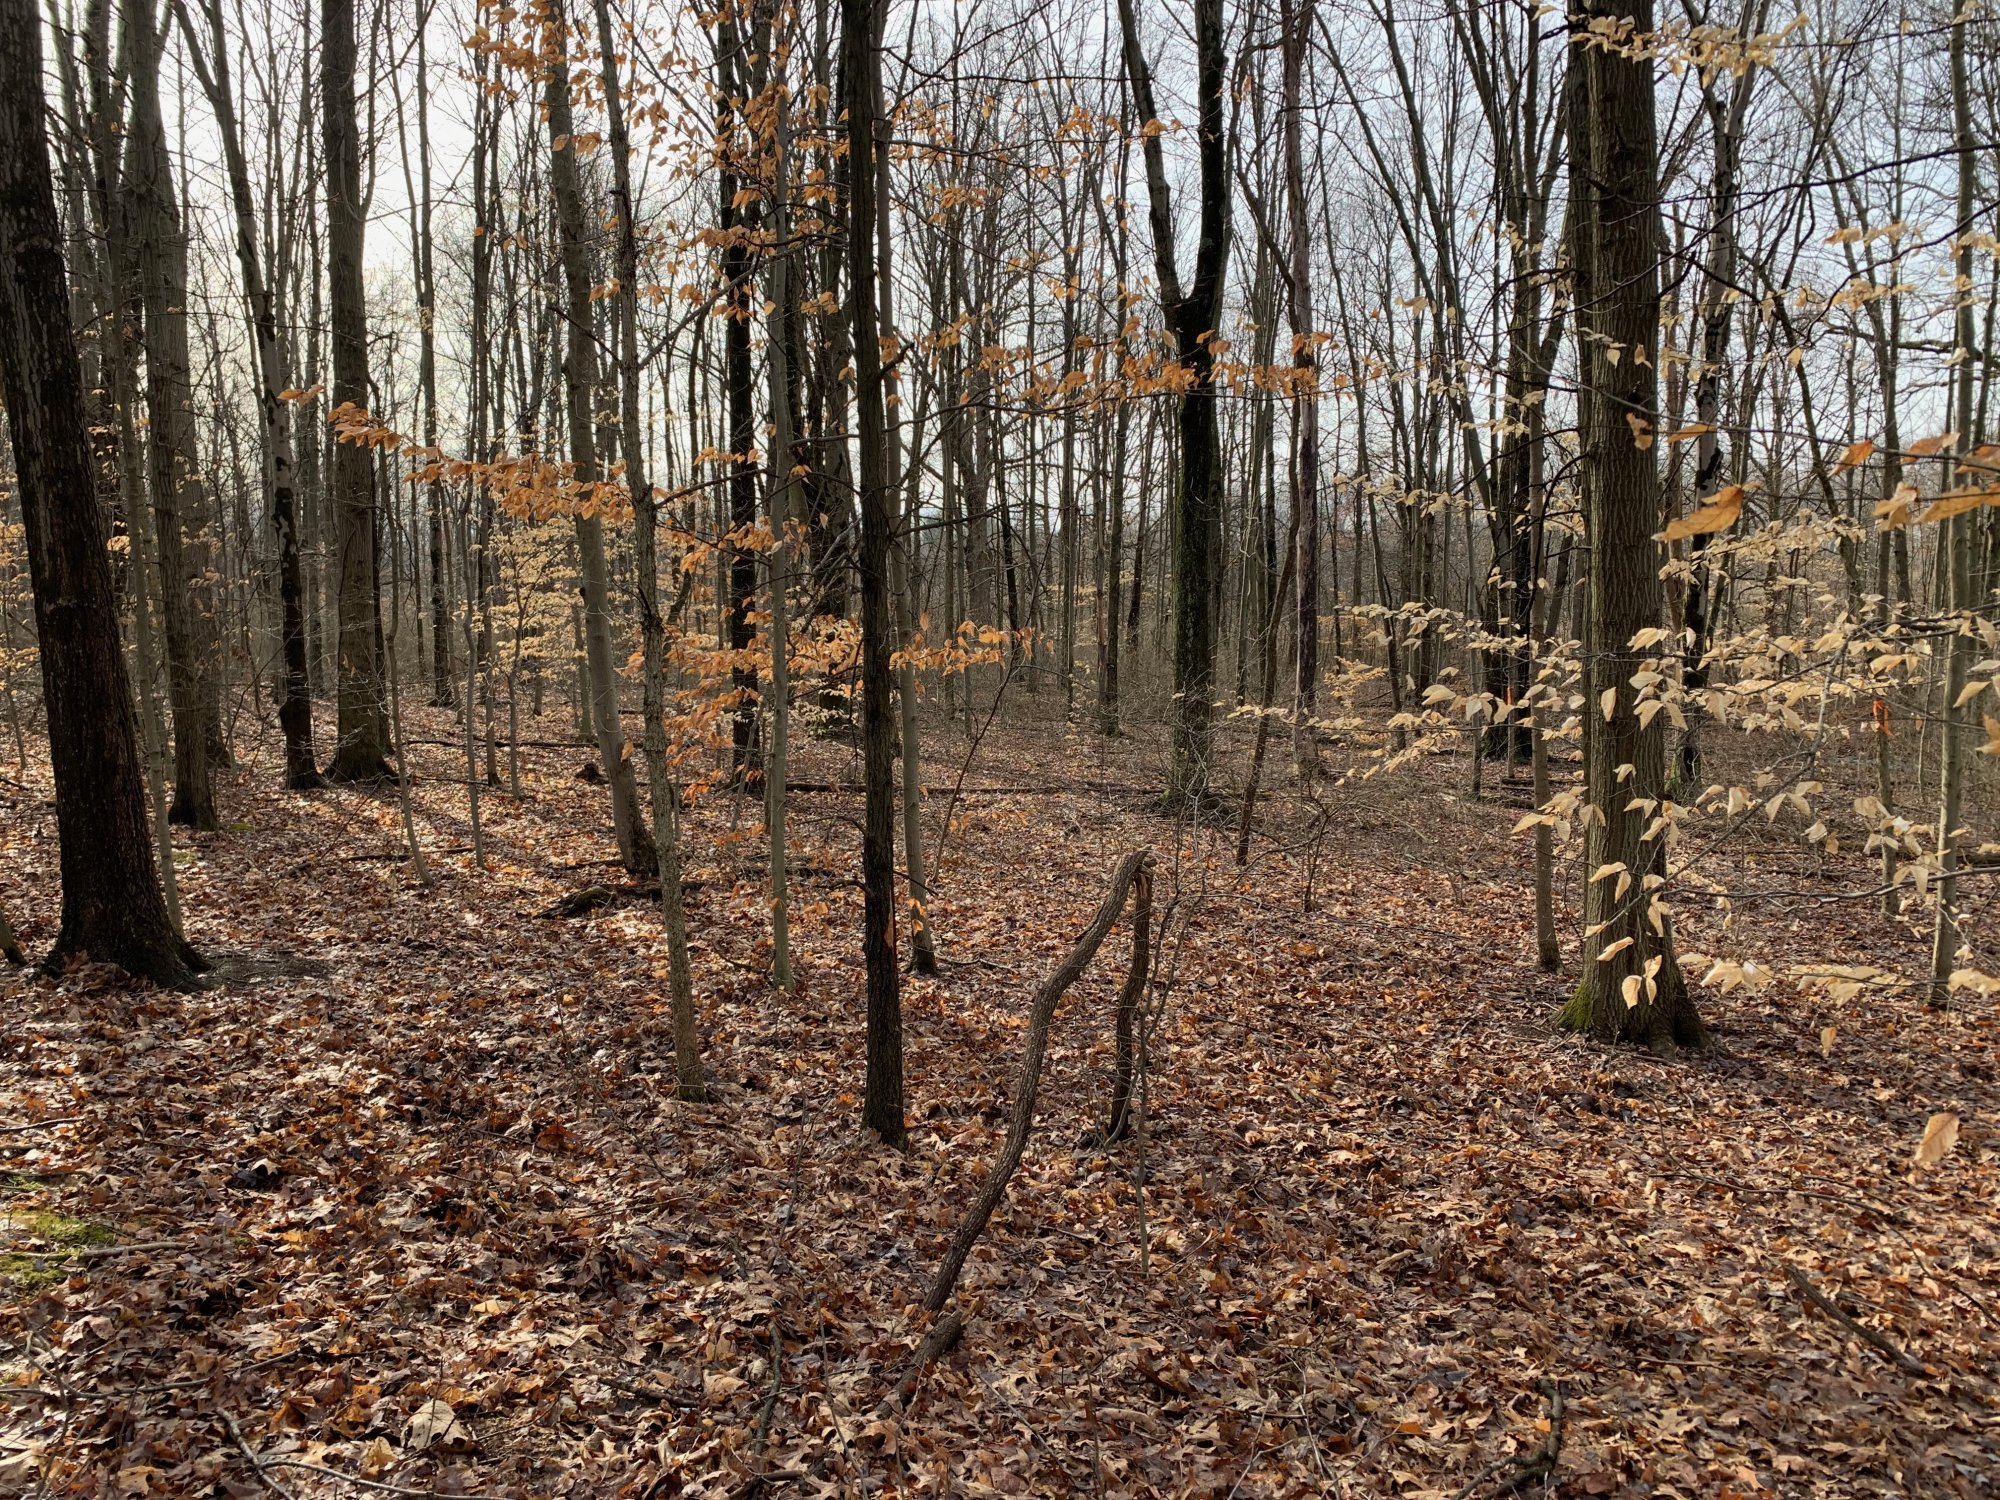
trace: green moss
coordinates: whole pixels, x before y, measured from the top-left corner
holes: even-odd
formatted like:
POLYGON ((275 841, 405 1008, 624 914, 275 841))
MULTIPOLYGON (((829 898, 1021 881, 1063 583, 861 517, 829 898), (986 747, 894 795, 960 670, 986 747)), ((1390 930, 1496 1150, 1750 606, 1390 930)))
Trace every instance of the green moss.
POLYGON ((61 1252, 114 1243, 117 1235, 109 1226, 48 1210, 32 1210, 4 1216, 10 1239, 40 1241, 51 1249, 0 1255, 0 1273, 18 1294, 31 1295, 66 1278, 69 1257, 61 1252))
POLYGON ((1556 1028, 1571 1032, 1582 1033, 1590 1030, 1592 1018, 1592 999, 1587 978, 1579 981, 1570 998, 1558 1012, 1553 1023, 1556 1028))

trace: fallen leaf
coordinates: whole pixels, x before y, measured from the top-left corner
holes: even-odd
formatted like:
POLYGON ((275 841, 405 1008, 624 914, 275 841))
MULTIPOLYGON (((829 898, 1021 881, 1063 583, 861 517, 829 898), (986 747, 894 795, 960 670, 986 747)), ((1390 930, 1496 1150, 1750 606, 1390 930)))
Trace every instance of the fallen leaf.
POLYGON ((1955 1145, 1959 1130, 1959 1115, 1953 1111, 1941 1111, 1930 1116, 1914 1156, 1914 1164, 1919 1170, 1936 1166, 1955 1145))

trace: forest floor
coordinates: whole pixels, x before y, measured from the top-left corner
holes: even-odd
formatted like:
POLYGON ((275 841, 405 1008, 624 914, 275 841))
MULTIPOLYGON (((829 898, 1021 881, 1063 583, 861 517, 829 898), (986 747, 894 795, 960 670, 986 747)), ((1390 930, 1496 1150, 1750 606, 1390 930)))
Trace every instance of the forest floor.
MULTIPOLYGON (((792 799, 799 992, 769 990, 757 804, 712 793, 693 815, 690 917, 712 1103, 673 1100, 663 941, 653 905, 627 900, 573 919, 543 915, 565 893, 609 875, 608 807, 554 715, 533 727, 520 797, 486 793, 491 870, 472 867, 450 718, 416 711, 416 809, 434 883, 413 878, 393 794, 276 791, 270 741, 220 781, 226 832, 183 840, 178 865, 191 938, 221 965, 218 986, 193 997, 155 993, 101 969, 0 979, 0 1495, 972 1496, 1987 1495, 2000 1488, 2000 1032, 1992 999, 1934 1013, 1907 987, 1834 1005, 1784 982, 1701 997, 1721 1050, 1673 1062, 1549 1033, 1564 981, 1534 967, 1526 790, 1495 769, 1473 803, 1463 753, 1330 787, 1316 815, 1286 788, 1282 745, 1251 865, 1234 868, 1231 832, 1173 826, 1153 810, 1164 735, 1150 724, 1113 743, 1060 723, 1046 692, 968 751, 963 728, 931 726, 929 837, 952 821, 933 907, 945 964, 904 984, 911 1149, 890 1152, 858 1128, 863 1030, 857 796, 835 789, 792 799), (966 1332, 901 1404, 883 1405, 924 1329, 916 1304, 1004 1132, 1029 995, 1094 912, 1119 854, 1159 851, 1171 986, 1153 1050, 1142 1204, 1134 1189, 1141 1142, 1089 1145, 1107 1097, 1119 935, 1062 1005, 1029 1155, 959 1285, 966 1332), (1928 1119, 1953 1109, 1957 1145, 1927 1170, 1912 1164, 1928 1119), (1795 1270, 1880 1345, 1807 1302, 1795 1270)), ((1706 872, 1784 898, 1739 901, 1733 928, 1693 905, 1682 944, 1703 954, 1925 969, 1925 918, 1885 921, 1870 900, 1815 900, 1875 883, 1858 852, 1826 858, 1761 819, 1706 872)), ((1 779, 0 898, 35 953, 57 921, 56 841, 43 767, 1 779)), ((794 774, 841 786, 859 779, 847 746, 810 742, 794 774)))

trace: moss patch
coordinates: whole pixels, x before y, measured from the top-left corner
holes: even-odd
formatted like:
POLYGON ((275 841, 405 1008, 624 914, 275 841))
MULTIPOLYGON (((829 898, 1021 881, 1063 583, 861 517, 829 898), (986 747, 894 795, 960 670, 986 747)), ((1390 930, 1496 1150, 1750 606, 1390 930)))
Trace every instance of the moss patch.
POLYGON ((31 1252, 14 1251, 0 1256, 0 1273, 18 1294, 31 1295, 66 1278, 69 1257, 60 1252, 114 1243, 117 1235, 109 1226, 48 1210, 32 1210, 3 1216, 10 1240, 40 1241, 48 1249, 31 1252))
POLYGON ((1553 1024, 1559 1029, 1571 1032, 1581 1033, 1590 1031, 1592 1015, 1592 998, 1587 977, 1578 983, 1567 1002, 1555 1016, 1553 1024))

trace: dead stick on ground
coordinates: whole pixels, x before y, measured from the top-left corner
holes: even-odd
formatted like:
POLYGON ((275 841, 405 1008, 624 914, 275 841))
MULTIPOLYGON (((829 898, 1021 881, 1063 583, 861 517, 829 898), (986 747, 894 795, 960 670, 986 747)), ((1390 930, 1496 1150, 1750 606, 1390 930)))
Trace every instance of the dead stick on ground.
POLYGON ((1874 1349, 1905 1373, 1921 1377, 1928 1373, 1922 1364, 1909 1355, 1885 1335, 1860 1323, 1840 1309, 1833 1301, 1811 1283, 1803 1271, 1794 1264, 1787 1263, 1786 1272, 1795 1290, 1808 1302, 1849 1334, 1874 1349))
POLYGON ((969 1252, 983 1231, 1021 1161, 1030 1134, 1051 1021, 1060 998, 1083 972, 1117 921, 1136 876, 1149 871, 1154 857, 1148 849, 1128 854, 1115 869, 1109 890, 1093 921, 1037 993, 1031 1009, 1021 1069, 1014 1096, 1013 1114, 1007 1138, 980 1194, 966 1214, 943 1259, 924 1303, 926 1311, 936 1315, 950 1298, 969 1252))
POLYGON ((271 1475, 248 1444, 236 1422, 227 1412, 222 1412, 222 1417, 234 1442, 258 1479, 284 1500, 297 1500, 293 1493, 271 1475))
POLYGON ((14 1252, 32 1259, 93 1259, 111 1257, 127 1254, 184 1249, 189 1242, 182 1240, 170 1240, 99 1246, 89 1246, 47 1251, 28 1251, 14 1252))
MULTIPOLYGON (((1553 1474, 1559 1460, 1563 1441, 1566 1401, 1562 1386, 1558 1382, 1543 1385, 1550 1404, 1549 1431, 1540 1444, 1524 1459, 1515 1464, 1514 1471, 1493 1492, 1494 1497, 1515 1494, 1553 1474)), ((1511 1461, 1504 1458, 1485 1465, 1456 1495, 1453 1500, 1467 1500, 1511 1461)))

